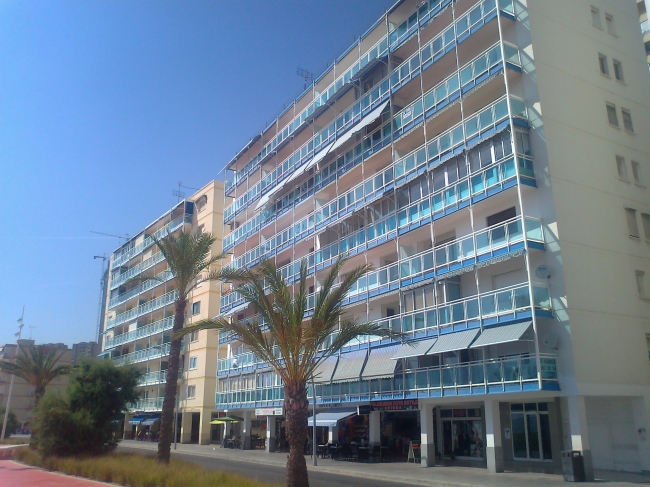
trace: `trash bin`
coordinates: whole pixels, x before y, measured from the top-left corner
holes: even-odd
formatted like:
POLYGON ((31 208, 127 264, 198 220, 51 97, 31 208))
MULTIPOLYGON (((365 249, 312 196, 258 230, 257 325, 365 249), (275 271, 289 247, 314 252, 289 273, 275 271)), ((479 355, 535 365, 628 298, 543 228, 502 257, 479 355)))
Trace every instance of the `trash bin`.
POLYGON ((563 477, 566 482, 585 482, 585 478, 584 459, 580 451, 569 450, 571 451, 562 451, 561 458, 563 477))

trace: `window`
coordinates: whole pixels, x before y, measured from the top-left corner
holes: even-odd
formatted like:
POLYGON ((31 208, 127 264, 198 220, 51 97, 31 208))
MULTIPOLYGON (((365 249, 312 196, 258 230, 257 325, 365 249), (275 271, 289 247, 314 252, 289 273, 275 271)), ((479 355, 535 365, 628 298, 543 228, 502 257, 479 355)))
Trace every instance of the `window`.
POLYGON ((490 227, 506 221, 516 217, 516 210, 514 206, 510 208, 495 214, 487 217, 487 226, 490 227))
POLYGON ((630 111, 626 109, 622 109, 622 116, 624 124, 625 130, 629 131, 630 132, 634 132, 630 111))
POLYGON ((615 36, 616 34, 613 15, 606 13, 605 16, 607 32, 610 34, 615 36))
POLYGON ((627 224, 628 226, 628 236, 635 238, 639 238, 639 231, 636 216, 636 210, 631 208, 625 208, 627 224))
POLYGON ((613 63, 615 78, 619 81, 624 82, 624 78, 622 64, 621 62, 615 59, 614 58, 613 63))
POLYGON ((192 304, 192 314, 195 315, 199 314, 200 312, 200 301, 192 304))
POLYGON ((525 155, 532 156, 532 152, 529 134, 524 132, 516 131, 516 141, 517 153, 525 155))
POLYGON ((187 386, 187 398, 195 398, 196 390, 196 386, 194 385, 189 385, 191 386, 187 386))
POLYGON ((206 206, 208 199, 207 195, 203 194, 205 195, 203 195, 197 199, 195 203, 197 208, 197 212, 200 212, 204 210, 206 206))
POLYGON ((644 235, 645 239, 650 241, 650 214, 642 213, 641 214, 641 218, 643 223, 644 235))
POLYGON ((618 121, 616 109, 616 106, 610 103, 606 103, 608 120, 609 124, 617 127, 619 126, 618 121))
POLYGON ((198 357, 194 356, 189 358, 189 370, 193 370, 197 369, 198 365, 198 357))
POLYGON ((514 459, 527 459, 552 460, 550 426, 550 422, 548 412, 548 403, 528 403, 520 404, 511 404, 511 421, 512 433, 513 453, 514 459))
POLYGON ((645 272, 638 270, 636 271, 635 271, 638 296, 641 298, 646 298, 645 279, 645 272))
POLYGON ((195 342, 198 341, 199 331, 200 330, 194 330, 196 331, 192 331, 190 335, 190 340, 191 342, 195 342))
POLYGON ((628 179, 626 167, 625 160, 622 156, 616 155, 616 159, 617 169, 619 179, 623 180, 624 181, 628 181, 628 179))
POLYGON ((594 7, 591 7, 592 24, 596 27, 602 29, 600 14, 598 9, 594 7))
POLYGON ((639 185, 643 185, 642 184, 641 170, 639 162, 635 161, 631 161, 634 182, 639 185))
POLYGON ((600 53, 598 54, 599 60, 599 62, 600 72, 605 75, 609 76, 609 72, 607 58, 604 54, 600 53))

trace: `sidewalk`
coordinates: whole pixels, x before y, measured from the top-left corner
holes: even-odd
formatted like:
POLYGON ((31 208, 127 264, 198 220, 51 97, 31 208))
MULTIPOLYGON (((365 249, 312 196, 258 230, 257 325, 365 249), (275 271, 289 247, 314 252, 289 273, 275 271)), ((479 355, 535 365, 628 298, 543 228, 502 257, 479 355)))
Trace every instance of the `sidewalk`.
MULTIPOLYGON (((388 481, 438 487, 548 487, 568 485, 561 476, 535 473, 512 473, 490 474, 483 468, 443 467, 422 468, 419 464, 407 463, 358 463, 318 458, 318 466, 311 466, 311 457, 306 457, 309 471, 327 472, 334 474, 388 481)), ((217 445, 178 444, 177 450, 172 449, 172 453, 224 459, 231 461, 286 467, 287 453, 268 453, 262 450, 243 450, 222 449, 217 445)), ((583 484, 588 485, 607 483, 609 487, 629 487, 641 484, 650 485, 650 477, 633 474, 610 472, 597 472, 597 482, 583 484)), ((121 442, 119 446, 153 452, 157 450, 157 443, 126 440, 121 442)))
POLYGON ((0 487, 104 487, 114 485, 65 475, 46 471, 28 466, 9 460, 0 460, 0 487))

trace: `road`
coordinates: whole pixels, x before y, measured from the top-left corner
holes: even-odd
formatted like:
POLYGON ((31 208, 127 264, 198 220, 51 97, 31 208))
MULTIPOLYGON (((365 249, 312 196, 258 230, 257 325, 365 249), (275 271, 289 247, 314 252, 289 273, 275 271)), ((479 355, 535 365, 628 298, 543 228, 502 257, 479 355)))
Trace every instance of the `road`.
MULTIPOLYGON (((191 462, 207 469, 223 471, 242 475, 262 481, 282 484, 286 483, 285 468, 261 464, 254 465, 250 462, 240 462, 222 458, 206 457, 174 452, 171 457, 191 462)), ((402 482, 398 483, 343 475, 336 475, 329 472, 318 472, 310 471, 309 476, 310 487, 395 487, 399 485, 406 486, 419 484, 409 484, 402 482)), ((120 446, 119 451, 134 453, 153 456, 154 452, 120 446)))

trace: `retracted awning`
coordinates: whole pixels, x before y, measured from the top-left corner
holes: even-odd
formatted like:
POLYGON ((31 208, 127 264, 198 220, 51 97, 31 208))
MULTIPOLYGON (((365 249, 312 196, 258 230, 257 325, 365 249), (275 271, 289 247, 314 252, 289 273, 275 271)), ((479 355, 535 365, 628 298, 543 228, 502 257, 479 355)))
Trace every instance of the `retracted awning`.
POLYGON ((477 336, 480 330, 478 329, 473 329, 471 330, 467 330, 441 335, 432 347, 426 354, 429 355, 451 351, 467 349, 477 336))
POLYGON ((471 344, 470 348, 474 348, 491 345, 516 341, 520 340, 532 325, 532 321, 526 321, 526 322, 504 325, 493 327, 485 328, 481 334, 474 343, 471 344))
POLYGON ((338 360, 338 357, 334 356, 326 359, 324 362, 320 363, 314 372, 314 378, 315 382, 321 383, 330 381, 338 360))
POLYGON ((343 354, 340 356, 338 365, 332 379, 334 381, 357 380, 360 378, 361 372, 365 363, 367 354, 367 350, 360 350, 343 354))
POLYGON ((376 349, 372 349, 362 373, 363 378, 367 378, 375 376, 393 376, 397 363, 390 359, 396 354, 401 345, 392 345, 390 346, 376 349))
POLYGON ((135 425, 139 424, 143 421, 147 419, 147 417, 145 416, 136 416, 129 421, 130 424, 134 424, 135 425))
MULTIPOLYGON (((331 427, 336 426, 337 422, 353 415, 357 412, 354 411, 348 411, 344 412, 327 412, 317 413, 315 417, 316 426, 322 426, 331 427)), ((308 426, 313 426, 314 422, 314 416, 308 418, 308 426)))
POLYGON ((364 117, 361 120, 358 124, 354 126, 347 132, 337 139, 330 150, 334 150, 341 146, 351 138, 355 134, 378 119, 385 107, 388 105, 389 101, 387 100, 379 106, 370 112, 364 117))
POLYGON ((161 415, 157 414, 148 418, 142 422, 142 425, 148 425, 150 426, 154 424, 154 422, 160 419, 161 415))
POLYGON ((433 339, 422 340, 417 342, 412 342, 402 345, 395 355, 391 358, 394 360, 405 358, 421 356, 426 355, 437 339, 433 337, 433 339))

